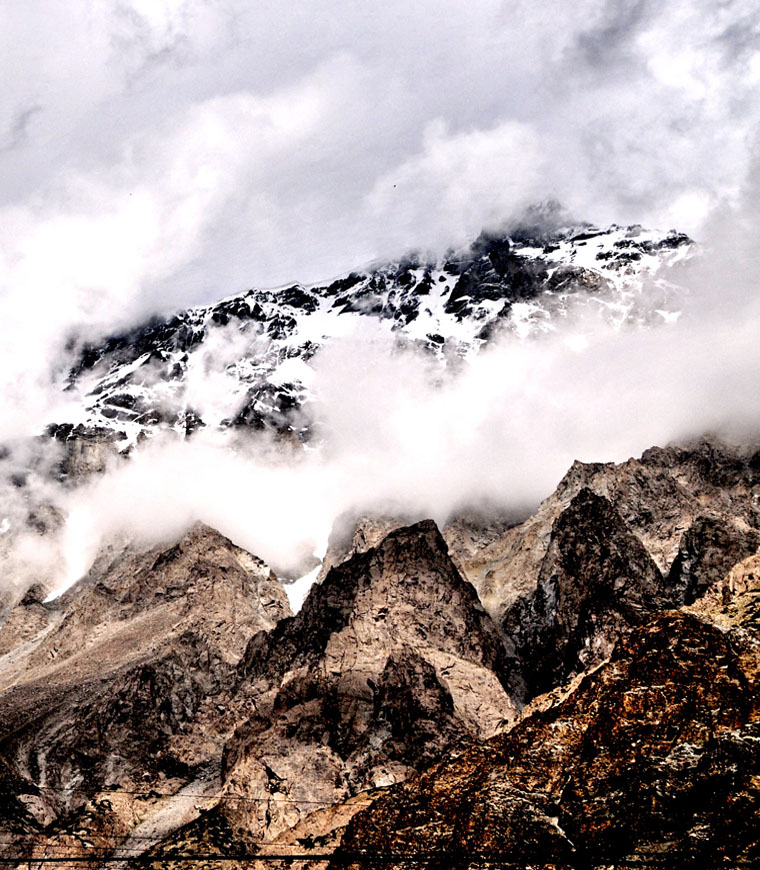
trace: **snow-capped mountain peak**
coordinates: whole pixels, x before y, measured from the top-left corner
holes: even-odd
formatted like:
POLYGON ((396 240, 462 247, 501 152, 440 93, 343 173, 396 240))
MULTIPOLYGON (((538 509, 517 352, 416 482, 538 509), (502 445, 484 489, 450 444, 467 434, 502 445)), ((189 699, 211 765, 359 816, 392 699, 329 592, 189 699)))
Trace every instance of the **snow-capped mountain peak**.
POLYGON ((213 304, 193 307, 162 320, 158 318, 83 349, 66 388, 81 397, 81 411, 68 420, 56 420, 51 432, 63 439, 78 427, 109 430, 126 450, 140 437, 168 427, 184 436, 202 426, 272 428, 306 437, 309 419, 298 411, 309 396, 312 356, 327 342, 347 334, 368 318, 403 342, 411 343, 440 358, 467 358, 504 331, 523 338, 553 329, 570 311, 586 305, 598 309, 611 324, 667 322, 677 319, 685 294, 674 279, 673 267, 691 256, 695 247, 689 237, 677 232, 660 233, 637 226, 599 228, 584 225, 547 231, 531 228, 504 233, 482 233, 470 246, 437 259, 413 253, 393 262, 375 264, 323 284, 249 290, 213 304))

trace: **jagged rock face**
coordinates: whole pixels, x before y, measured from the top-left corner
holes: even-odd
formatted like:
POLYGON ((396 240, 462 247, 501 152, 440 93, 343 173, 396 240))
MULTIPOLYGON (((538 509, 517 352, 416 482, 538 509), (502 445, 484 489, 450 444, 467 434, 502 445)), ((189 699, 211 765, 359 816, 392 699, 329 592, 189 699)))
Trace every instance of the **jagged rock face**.
POLYGON ((0 633, 0 759, 25 785, 16 792, 39 804, 26 823, 41 825, 79 808, 105 786, 127 788, 136 781, 146 790, 161 781, 175 790, 202 772, 218 771, 224 741, 231 726, 217 706, 234 683, 238 661, 250 636, 290 613, 285 591, 266 565, 214 531, 199 524, 173 546, 139 550, 119 545, 102 552, 89 574, 59 598, 45 604, 37 594, 28 594, 11 612, 0 633))
POLYGON ((661 571, 667 573, 676 556, 684 534, 700 516, 713 516, 739 528, 757 529, 760 525, 760 472, 753 456, 723 444, 705 441, 686 447, 651 448, 639 458, 618 464, 575 462, 551 496, 544 501, 534 515, 480 552, 475 566, 464 565, 465 570, 478 589, 490 612, 509 605, 520 589, 521 577, 528 575, 537 576, 537 568, 546 552, 551 525, 584 486, 608 499, 630 529, 642 542, 661 571))
MULTIPOLYGON (((758 677, 760 673, 760 628, 757 604, 759 586, 754 562, 733 585, 744 589, 731 604, 733 614, 704 607, 700 615, 671 611, 656 616, 621 641, 610 661, 578 682, 565 696, 549 697, 509 731, 396 787, 350 821, 338 853, 408 852, 441 854, 427 864, 438 869, 483 867, 481 855, 498 865, 514 861, 520 866, 604 865, 666 860, 668 867, 700 867, 760 860, 760 835, 756 824, 760 795, 760 733, 758 729, 758 677)), ((417 866, 399 857, 396 868, 417 866)), ((331 867, 360 865, 335 860, 331 867)))
POLYGON ((517 653, 523 662, 529 697, 550 690, 575 674, 607 659, 619 635, 654 612, 674 604, 660 572, 638 538, 632 534, 608 500, 584 487, 555 521, 546 555, 542 561, 535 592, 517 600, 506 612, 503 623, 504 632, 514 641, 517 653))
MULTIPOLYGON (((442 531, 456 565, 478 590, 481 600, 521 659, 529 698, 606 659, 620 634, 658 610, 691 603, 738 561, 760 548, 760 465, 752 455, 711 441, 684 448, 652 448, 639 459, 619 464, 575 463, 536 514, 517 525, 507 516, 459 516, 449 521, 442 531)), ((332 537, 324 565, 329 567, 352 553, 363 552, 391 530, 404 524, 401 517, 361 517, 352 524, 346 517, 332 537)))
POLYGON ((512 672, 496 628, 479 603, 472 587, 461 578, 449 557, 445 543, 435 525, 428 521, 390 533, 381 544, 331 570, 321 585, 314 586, 298 615, 253 638, 239 667, 241 682, 237 704, 245 705, 250 717, 228 744, 225 757, 225 790, 251 800, 250 804, 230 802, 223 810, 236 828, 245 829, 256 838, 270 839, 320 805, 326 806, 360 790, 399 781, 450 749, 484 737, 515 716, 514 689, 520 677, 512 672))
POLYGON ((87 427, 80 424, 76 426, 69 424, 55 424, 48 427, 47 434, 62 446, 62 454, 57 470, 59 478, 66 482, 80 483, 86 477, 104 472, 110 464, 122 456, 118 434, 108 427, 87 427))
POLYGON ((670 568, 668 583, 678 603, 691 604, 719 580, 737 563, 760 549, 760 531, 714 516, 699 516, 689 528, 682 538, 677 555, 670 568))
POLYGON ((704 442, 688 448, 654 449, 624 464, 575 465, 533 518, 513 527, 509 517, 456 516, 440 534, 431 521, 397 529, 399 518, 366 518, 331 541, 331 566, 295 617, 289 617, 284 591, 266 566, 213 531, 199 526, 175 546, 139 551, 117 544, 102 553, 86 578, 52 603, 41 586, 30 588, 0 629, 0 790, 13 793, 0 810, 0 829, 12 840, 77 855, 95 847, 170 856, 189 849, 309 851, 333 848, 348 825, 344 849, 410 847, 449 849, 441 867, 456 867, 456 849, 503 849, 519 863, 603 860, 659 854, 713 859, 705 843, 720 840, 719 805, 738 855, 753 859, 747 823, 757 805, 755 735, 758 659, 758 556, 743 562, 718 584, 726 569, 758 548, 758 456, 704 442), (698 599, 690 614, 652 612, 698 599), (508 733, 523 702, 549 687, 553 692, 534 698, 508 733), (499 621, 497 625, 479 602, 476 587, 499 621), (361 812, 373 800, 379 816, 361 812))
POLYGON ((331 570, 353 556, 378 545, 390 533, 409 524, 411 520, 398 516, 363 515, 356 518, 350 515, 345 515, 337 518, 331 531, 327 549, 316 582, 321 583, 331 570))
MULTIPOLYGON (((612 322, 661 322, 682 307, 684 292, 678 288, 671 268, 689 257, 693 244, 684 234, 648 232, 637 226, 600 229, 554 223, 551 231, 535 232, 519 226, 501 234, 483 234, 465 249, 435 259, 415 254, 353 273, 325 285, 309 287, 296 285, 275 291, 257 289, 165 318, 155 318, 121 335, 110 336, 97 346, 84 346, 69 378, 69 390, 81 393, 83 408, 76 422, 97 431, 110 430, 124 452, 142 435, 170 428, 182 438, 205 426, 271 430, 306 439, 313 423, 304 405, 310 396, 310 360, 325 342, 345 333, 350 324, 369 318, 391 331, 401 343, 411 343, 442 361, 468 356, 503 330, 522 336, 547 330, 553 319, 584 304, 605 312, 612 322), (211 404, 193 386, 200 375, 214 377, 215 399, 211 404)), ((60 419, 54 434, 63 441, 76 436, 72 422, 60 419)), ((73 465, 78 464, 78 447, 71 449, 73 465)))
MULTIPOLYGON (((442 531, 456 566, 477 588, 483 601, 522 661, 528 698, 556 686, 580 671, 606 659, 619 635, 655 611, 692 602, 737 562, 760 547, 760 477, 754 455, 715 443, 703 442, 688 448, 652 448, 639 459, 616 465, 575 463, 537 513, 519 525, 508 516, 458 516, 448 522, 442 531)), ((403 517, 364 516, 352 522, 344 517, 332 536, 322 572, 353 553, 363 552, 391 530, 404 524, 403 517)))
MULTIPOLYGON (((467 570, 477 558, 482 549, 504 534, 506 530, 517 524, 514 515, 494 507, 492 511, 462 512, 448 520, 441 530, 447 544, 450 556, 460 572, 467 578, 467 570)), ((321 582, 331 568, 339 564, 355 554, 365 552, 371 547, 375 546, 389 533, 414 521, 409 517, 382 515, 360 515, 345 514, 337 519, 331 532, 327 550, 316 582, 321 582)))

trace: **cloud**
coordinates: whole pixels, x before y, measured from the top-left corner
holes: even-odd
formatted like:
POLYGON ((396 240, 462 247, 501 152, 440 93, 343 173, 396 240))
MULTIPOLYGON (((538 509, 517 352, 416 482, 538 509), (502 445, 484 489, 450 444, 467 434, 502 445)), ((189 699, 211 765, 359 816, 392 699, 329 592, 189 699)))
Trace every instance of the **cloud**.
POLYGON ((28 129, 33 117, 42 111, 42 107, 36 104, 17 110, 11 119, 6 134, 4 143, 0 143, 0 153, 13 150, 27 141, 28 137, 28 129))
POLYGON ((368 197, 368 221, 386 221, 399 227, 398 248, 403 250, 404 239, 411 226, 424 228, 430 235, 425 237, 419 229, 414 240, 419 244, 440 250, 446 246, 476 236, 482 227, 500 223, 508 216, 528 206, 546 191, 540 183, 543 158, 541 144, 530 125, 512 121, 505 122, 492 129, 450 133, 440 118, 425 129, 421 152, 379 178, 368 197), (460 234, 459 238, 452 237, 452 227, 460 234))
MULTIPOLYGON (((344 514, 397 514, 413 519, 431 516, 442 524, 458 511, 487 507, 525 516, 553 489, 573 461, 622 461, 654 445, 715 434, 741 443, 758 437, 760 350, 756 339, 757 301, 716 307, 713 259, 692 266, 690 304, 675 325, 615 330, 600 316, 579 308, 550 333, 525 341, 507 333, 464 366, 448 369, 412 347, 401 347, 382 326, 360 324, 355 332, 327 344, 313 359, 314 412, 320 439, 306 452, 256 436, 225 438, 203 432, 186 442, 155 442, 103 477, 57 500, 69 520, 62 543, 71 581, 88 565, 101 543, 120 533, 146 541, 171 540, 196 519, 210 524, 267 561, 283 576, 297 576, 311 569, 313 555, 322 556, 332 524, 344 514)), ((737 273, 724 271, 722 281, 737 280, 737 273)))
MULTIPOLYGON (((324 351, 315 381, 326 435, 325 447, 292 467, 261 443, 232 459, 209 443, 150 452, 67 503, 73 528, 88 529, 88 515, 105 517, 90 540, 130 519, 105 510, 110 485, 126 505, 133 498, 162 530, 197 513, 286 564, 319 542, 334 513, 354 504, 400 498, 409 509, 441 515, 479 492, 522 505, 547 492, 572 458, 619 458, 659 441, 729 422, 749 425, 758 408, 750 390, 758 362, 751 337, 756 289, 756 198, 760 68, 760 11, 752 0, 670 2, 487 0, 448 4, 445 16, 433 0, 377 6, 343 1, 308 4, 128 0, 74 1, 63 7, 32 0, 2 9, 0 127, 6 147, 0 154, 0 368, 0 441, 38 431, 47 421, 74 415, 77 397, 59 392, 72 342, 125 327, 153 313, 225 296, 249 286, 319 280, 410 247, 445 247, 507 218, 532 199, 557 198, 582 219, 680 228, 717 245, 694 280, 700 311, 667 333, 610 336, 596 326, 572 325, 584 341, 563 334, 536 344, 498 347, 442 387, 418 358, 392 353, 375 337, 324 351)), ((214 403, 213 378, 225 376, 214 360, 189 386, 199 402, 214 403)))

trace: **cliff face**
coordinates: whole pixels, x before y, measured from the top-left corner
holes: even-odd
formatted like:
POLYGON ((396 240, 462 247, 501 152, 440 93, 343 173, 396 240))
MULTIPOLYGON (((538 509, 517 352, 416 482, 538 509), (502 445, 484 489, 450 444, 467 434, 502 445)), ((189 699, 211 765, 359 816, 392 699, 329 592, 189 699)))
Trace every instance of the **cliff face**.
POLYGON ((234 826, 269 839, 320 805, 328 805, 364 789, 400 781, 453 748, 487 736, 516 716, 519 675, 513 670, 497 630, 477 600, 474 589, 458 574, 436 525, 429 521, 392 532, 377 546, 331 570, 322 584, 314 587, 296 618, 281 621, 273 631, 253 637, 239 665, 238 704, 251 712, 225 750, 225 790, 251 798, 245 803, 229 802, 224 811, 234 826))
POLYGON ((631 532, 608 500, 584 487, 553 524, 548 548, 540 566, 535 591, 520 597, 505 613, 502 625, 507 636, 513 639, 524 670, 530 697, 564 683, 569 677, 607 658, 619 636, 654 612, 673 605, 673 599, 659 570, 639 539, 631 532))
POLYGON ((469 573, 488 608, 507 636, 513 639, 523 666, 531 697, 606 659, 618 637, 654 612, 691 603, 739 561, 760 548, 760 470, 756 454, 738 452, 724 445, 702 442, 687 448, 651 449, 639 459, 619 464, 574 464, 553 495, 543 503, 534 517, 509 530, 480 554, 480 567, 469 573))
MULTIPOLYGON (((290 611, 283 588, 265 565, 211 529, 198 525, 174 546, 137 551, 129 547, 114 547, 101 554, 87 577, 51 603, 43 603, 33 590, 12 610, 0 633, 0 749, 5 779, 14 779, 15 806, 4 801, 0 821, 33 832, 59 820, 76 827, 76 815, 105 789, 176 792, 190 782, 217 782, 223 744, 230 726, 215 705, 235 679, 235 666, 252 632, 269 628, 290 611)), ((119 827, 123 813, 111 806, 108 825, 119 827)))
POLYGON ((430 520, 399 528, 395 518, 368 518, 334 538, 328 567, 296 616, 291 616, 283 588, 266 565, 209 528, 198 526, 176 543, 148 549, 115 544, 101 553, 89 574, 56 600, 45 602, 43 587, 31 587, 0 628, 0 826, 5 854, 129 857, 147 853, 168 867, 174 855, 330 851, 343 840, 341 862, 357 850, 446 852, 438 867, 468 867, 468 855, 493 854, 522 866, 667 858, 671 865, 760 859, 752 821, 759 805, 757 678, 760 668, 758 532, 758 457, 704 442, 686 449, 653 450, 622 465, 575 465, 534 516, 515 526, 507 517, 455 516, 440 533, 430 520))
MULTIPOLYGON (((619 636, 658 610, 692 603, 739 561, 760 548, 760 458, 756 453, 741 451, 716 442, 702 441, 687 447, 651 448, 639 458, 622 463, 575 463, 552 494, 531 517, 517 524, 507 516, 456 515, 443 526, 443 534, 457 567, 471 583, 517 657, 525 680, 524 701, 605 660, 619 636)), ((363 552, 405 521, 397 517, 361 517, 352 524, 346 517, 333 537, 325 564, 335 564, 353 553, 363 552)))
POLYGON ((756 559, 720 591, 721 605, 706 603, 692 612, 667 611, 652 618, 620 642, 609 662, 580 679, 567 691, 544 697, 513 729, 438 765, 392 790, 350 821, 339 854, 389 852, 399 854, 396 868, 416 866, 402 857, 404 852, 442 854, 427 866, 457 868, 483 866, 477 855, 490 856, 496 865, 509 861, 528 866, 664 860, 669 867, 713 865, 717 862, 760 861, 760 839, 756 823, 760 789, 758 678, 760 671, 760 587, 756 559))

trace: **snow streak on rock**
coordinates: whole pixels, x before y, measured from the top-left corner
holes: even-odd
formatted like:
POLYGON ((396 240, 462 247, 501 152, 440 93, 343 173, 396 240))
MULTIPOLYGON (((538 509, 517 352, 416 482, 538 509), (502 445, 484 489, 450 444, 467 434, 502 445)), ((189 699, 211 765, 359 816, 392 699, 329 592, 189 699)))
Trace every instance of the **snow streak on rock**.
POLYGON ((116 440, 121 451, 130 449, 140 436, 169 428, 184 437, 200 427, 271 429, 307 440, 311 422, 308 407, 314 373, 309 363, 322 345, 368 324, 394 335, 399 343, 420 348, 446 366, 476 354, 483 345, 505 332, 524 338, 555 329, 570 312, 584 306, 598 310, 610 324, 665 322, 677 320, 685 292, 674 282, 671 267, 693 254, 692 240, 674 231, 666 234, 614 225, 604 230, 585 225, 546 232, 537 226, 512 231, 510 235, 482 233, 469 248, 436 259, 419 254, 351 273, 328 284, 305 287, 297 284, 272 290, 253 289, 211 305, 192 308, 164 320, 158 319, 84 349, 70 375, 68 389, 81 395, 81 413, 77 419, 57 420, 50 432, 60 439, 99 430, 116 440))

